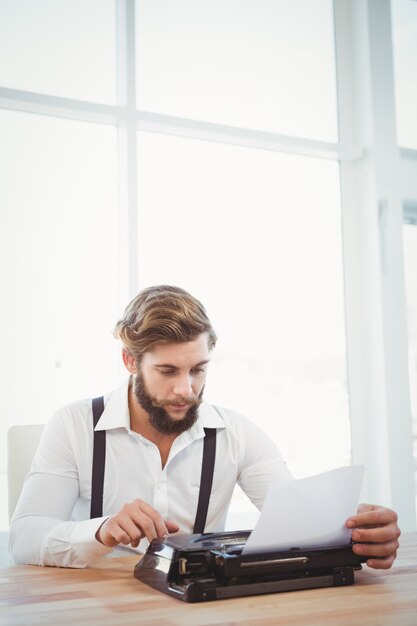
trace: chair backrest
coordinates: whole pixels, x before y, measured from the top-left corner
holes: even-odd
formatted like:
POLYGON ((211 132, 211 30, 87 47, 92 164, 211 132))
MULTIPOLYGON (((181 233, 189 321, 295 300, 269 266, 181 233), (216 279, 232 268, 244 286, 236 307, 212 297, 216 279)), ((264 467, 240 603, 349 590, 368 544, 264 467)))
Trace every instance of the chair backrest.
POLYGON ((7 472, 8 480, 8 506, 9 522, 11 519, 23 486, 24 479, 30 469, 31 463, 39 443, 42 432, 44 428, 44 424, 37 424, 35 425, 19 425, 13 426, 8 430, 7 437, 8 461, 8 468, 7 472))

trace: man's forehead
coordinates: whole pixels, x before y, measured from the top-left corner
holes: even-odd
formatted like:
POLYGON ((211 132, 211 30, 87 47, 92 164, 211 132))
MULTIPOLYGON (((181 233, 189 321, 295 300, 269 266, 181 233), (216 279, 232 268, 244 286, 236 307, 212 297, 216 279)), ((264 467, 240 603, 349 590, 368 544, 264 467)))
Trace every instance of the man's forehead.
POLYGON ((152 349, 144 353, 143 358, 149 362, 156 364, 169 364, 173 365, 181 363, 185 361, 196 361, 196 363, 209 360, 208 333, 201 333, 194 341, 175 343, 176 342, 159 344, 152 349))

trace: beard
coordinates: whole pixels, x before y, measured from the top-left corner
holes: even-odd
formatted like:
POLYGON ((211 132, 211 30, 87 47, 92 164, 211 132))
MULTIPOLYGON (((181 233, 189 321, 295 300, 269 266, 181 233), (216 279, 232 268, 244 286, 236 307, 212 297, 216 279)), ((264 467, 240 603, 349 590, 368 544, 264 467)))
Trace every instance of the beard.
POLYGON ((133 390, 135 397, 143 409, 148 413, 149 419, 149 423, 159 432, 166 435, 179 434, 188 430, 193 426, 198 417, 198 408, 202 401, 204 386, 198 396, 190 398, 180 398, 177 402, 173 401, 159 401, 147 392, 142 372, 139 367, 136 377, 133 377, 133 390), (170 417, 164 406, 179 404, 190 404, 183 419, 176 420, 170 417))

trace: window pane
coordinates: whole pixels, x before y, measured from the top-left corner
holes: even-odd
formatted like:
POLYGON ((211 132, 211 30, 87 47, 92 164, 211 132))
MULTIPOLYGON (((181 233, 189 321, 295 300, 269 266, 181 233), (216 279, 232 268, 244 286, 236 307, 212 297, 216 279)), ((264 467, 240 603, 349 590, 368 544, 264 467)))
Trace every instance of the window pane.
MULTIPOLYGON (((0 190, 0 279, 3 305, 0 310, 1 380, 8 382, 2 386, 2 411, 0 423, 0 472, 6 468, 6 431, 13 423, 45 423, 58 407, 77 399, 106 392, 118 383, 119 347, 110 332, 120 313, 118 303, 118 223, 116 209, 117 139, 115 128, 21 113, 0 111, 0 169, 3 175, 0 190)), ((0 502, 1 525, 6 524, 7 504, 0 502)))
POLYGON ((0 86, 96 102, 112 104, 116 102, 115 45, 115 0, 20 0, 16 1, 0 0, 0 86))
MULTIPOLYGON (((403 225, 404 254, 406 289, 408 321, 409 363, 409 375, 411 402, 411 407, 413 419, 413 431, 414 453, 416 472, 416 486, 417 484, 417 225, 403 225)), ((417 492, 416 494, 416 505, 417 503, 417 492)))
POLYGON ((340 201, 338 164, 334 162, 141 132, 139 136, 140 251, 139 270, 141 287, 161 283, 176 284, 189 290, 205 304, 219 336, 205 395, 210 401, 236 410, 252 418, 274 438, 296 475, 301 476, 350 463, 350 429, 346 381, 340 201))
POLYGON ((398 143, 403 147, 417 149, 417 119, 416 115, 417 103, 417 2, 413 0, 392 0, 393 41, 394 55, 395 83, 397 118, 397 127, 398 143))
POLYGON ((326 141, 337 141, 337 133, 332 0, 213 0, 209 2, 198 0, 140 0, 136 4, 137 24, 138 106, 142 110, 326 141))

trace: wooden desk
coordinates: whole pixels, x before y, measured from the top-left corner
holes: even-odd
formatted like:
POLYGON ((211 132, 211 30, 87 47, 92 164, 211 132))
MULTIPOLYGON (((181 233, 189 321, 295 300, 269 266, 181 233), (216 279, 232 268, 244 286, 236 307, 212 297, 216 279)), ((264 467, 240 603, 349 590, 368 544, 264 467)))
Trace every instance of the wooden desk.
POLYGON ((2 626, 38 625, 79 626, 111 626, 140 624, 144 626, 227 626, 271 625, 300 626, 312 625, 319 626, 417 626, 417 532, 403 537, 396 565, 390 571, 376 571, 365 567, 362 572, 357 572, 355 585, 348 587, 318 589, 223 600, 198 604, 187 604, 151 589, 133 577, 133 569, 138 557, 105 559, 97 566, 81 570, 28 566, 0 569, 0 622, 2 626))

